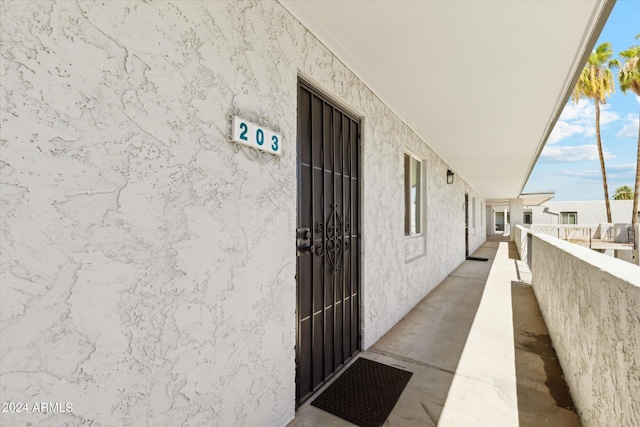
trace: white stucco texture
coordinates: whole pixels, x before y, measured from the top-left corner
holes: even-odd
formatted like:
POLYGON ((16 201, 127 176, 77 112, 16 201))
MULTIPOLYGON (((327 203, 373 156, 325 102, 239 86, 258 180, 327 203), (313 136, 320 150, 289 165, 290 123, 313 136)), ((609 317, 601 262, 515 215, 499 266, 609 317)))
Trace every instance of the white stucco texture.
POLYGON ((552 237, 537 234, 533 236, 532 253, 533 288, 559 359, 573 398, 583 423, 586 427, 611 425, 622 426, 640 425, 640 300, 640 267, 552 237))
MULTIPOLYGON (((295 254, 297 81, 300 74, 362 117, 362 348, 370 346, 464 260, 464 193, 484 204, 484 197, 456 176, 455 184, 446 185, 447 165, 290 14, 274 1, 78 2, 3 1, 0 5, 2 32, 0 78, 1 121, 1 345, 0 390, 2 401, 37 401, 73 403, 73 413, 29 414, 29 423, 113 425, 221 425, 276 426, 286 424, 295 414, 296 266, 295 254), (250 159, 228 142, 228 116, 233 106, 265 115, 282 130, 284 142, 281 160, 263 164, 250 159), (404 237, 403 154, 408 149, 422 158, 425 169, 423 235, 404 237)), ((472 252, 486 240, 480 215, 469 243, 472 252)), ((2 414, 2 425, 24 424, 24 414, 2 414)))

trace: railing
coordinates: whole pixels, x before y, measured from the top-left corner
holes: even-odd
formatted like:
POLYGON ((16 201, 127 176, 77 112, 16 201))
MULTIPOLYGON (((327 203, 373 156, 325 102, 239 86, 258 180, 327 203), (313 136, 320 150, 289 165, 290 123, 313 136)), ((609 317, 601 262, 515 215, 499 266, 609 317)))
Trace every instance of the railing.
POLYGON ((634 250, 636 248, 635 233, 634 228, 626 224, 609 224, 587 225, 583 226, 575 225, 543 225, 535 224, 528 227, 531 232, 548 235, 577 244, 587 245, 591 249, 595 244, 610 243, 632 245, 634 250))

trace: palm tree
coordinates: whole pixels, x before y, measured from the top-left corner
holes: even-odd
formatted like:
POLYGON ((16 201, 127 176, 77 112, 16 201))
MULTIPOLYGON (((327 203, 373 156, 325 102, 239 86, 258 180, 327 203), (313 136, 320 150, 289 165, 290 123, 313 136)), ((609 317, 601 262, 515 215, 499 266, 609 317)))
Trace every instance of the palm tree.
MULTIPOLYGON (((640 45, 635 45, 620 53, 620 56, 626 59, 618 75, 621 90, 626 94, 626 90, 630 90, 640 97, 640 45)), ((638 216, 638 207, 640 188, 640 127, 638 137, 637 157, 635 186, 635 190, 633 198, 632 223, 634 226, 637 222, 638 216)), ((640 33, 635 37, 640 40, 640 33)))
POLYGON ((614 92, 615 86, 612 70, 612 68, 620 66, 619 60, 609 60, 613 53, 610 43, 606 42, 596 47, 595 51, 590 54, 587 62, 583 70, 580 75, 572 96, 573 102, 576 103, 582 98, 586 98, 593 99, 595 104, 595 111, 596 137, 603 182, 607 216, 607 221, 611 223, 611 213, 602 144, 600 130, 600 104, 606 104, 606 98, 614 92))
POLYGON ((632 188, 626 185, 625 185, 618 187, 615 191, 613 198, 615 200, 630 200, 634 199, 634 192, 632 188))

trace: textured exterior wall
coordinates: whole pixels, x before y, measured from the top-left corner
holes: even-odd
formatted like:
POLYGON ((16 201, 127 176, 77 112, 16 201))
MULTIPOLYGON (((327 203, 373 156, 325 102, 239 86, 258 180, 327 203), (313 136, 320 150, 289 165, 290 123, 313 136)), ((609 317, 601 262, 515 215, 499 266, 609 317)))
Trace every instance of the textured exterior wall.
MULTIPOLYGON (((363 348, 369 347, 464 259, 464 194, 484 200, 456 175, 455 185, 446 185, 446 165, 330 52, 276 2, 235 1, 125 2, 61 1, 39 2, 7 1, 1 3, 2 156, 1 401, 72 402, 74 411, 43 422, 48 415, 30 413, 29 422, 111 425, 283 425, 294 416, 295 366, 296 89, 299 72, 364 117, 362 151, 362 312, 363 348), (282 161, 264 165, 247 159, 225 139, 231 105, 262 112, 281 128, 285 140, 282 161), (403 153, 406 148, 424 158, 426 169, 424 234, 410 239, 404 237, 403 153)), ((2 414, 2 425, 23 424, 24 414, 2 414)), ((484 242, 484 232, 471 235, 472 252, 484 242)))
POLYGON ((527 262, 528 251, 528 247, 527 236, 528 232, 526 228, 521 225, 517 225, 514 229, 514 240, 521 260, 527 262))
POLYGON ((534 235, 532 244, 533 258, 532 262, 533 288, 580 416, 585 426, 640 426, 640 267, 548 236, 534 235))
POLYGON ((523 203, 521 199, 511 199, 510 202, 509 209, 510 213, 509 217, 510 221, 510 230, 512 230, 510 237, 510 241, 514 241, 515 237, 515 228, 519 225, 523 225, 523 203))
MULTIPOLYGON (((151 425, 212 424, 276 425, 292 418, 294 394, 295 294, 295 175, 296 75, 295 62, 306 32, 275 4, 201 2, 2 2, 2 254, 2 401, 71 402, 75 411, 50 420, 51 424, 94 422, 99 425, 151 425), (234 101, 240 106, 264 108, 284 132, 287 147, 281 163, 262 165, 248 160, 226 141, 228 114, 234 101), (260 22, 271 22, 277 30, 268 31, 260 22), (260 57, 269 51, 273 61, 260 57)), ((2 425, 19 425, 47 417, 40 414, 3 415, 2 425)), ((322 63, 322 48, 310 42, 307 53, 322 63)))
POLYGON ((489 236, 493 236, 495 233, 495 217, 493 209, 494 208, 490 205, 485 207, 485 217, 486 235, 489 236))
MULTIPOLYGON (((594 224, 607 222, 606 209, 604 200, 598 201, 555 201, 545 202, 544 205, 531 207, 533 224, 557 224, 562 221, 559 218, 560 212, 578 212, 578 224, 594 224)), ((629 200, 611 200, 610 203, 613 223, 631 223, 633 202, 629 200)))

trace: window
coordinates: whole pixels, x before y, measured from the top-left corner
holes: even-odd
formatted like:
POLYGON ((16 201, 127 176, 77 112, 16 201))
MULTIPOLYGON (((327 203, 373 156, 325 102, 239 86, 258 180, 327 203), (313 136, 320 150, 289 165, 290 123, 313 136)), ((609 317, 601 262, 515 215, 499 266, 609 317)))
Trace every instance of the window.
POLYGON ((405 201, 405 235, 421 234, 421 193, 422 189, 421 180, 421 162, 413 156, 405 153, 404 158, 404 179, 405 201))
POLYGON ((476 225, 476 199, 474 196, 472 199, 472 226, 475 231, 476 225))
POLYGON ((530 212, 525 212, 524 215, 524 224, 532 224, 532 213, 530 212))
POLYGON ((564 224, 576 224, 578 223, 577 218, 577 212, 561 212, 561 223, 564 224))

